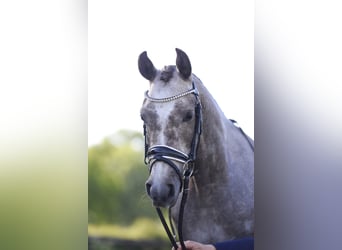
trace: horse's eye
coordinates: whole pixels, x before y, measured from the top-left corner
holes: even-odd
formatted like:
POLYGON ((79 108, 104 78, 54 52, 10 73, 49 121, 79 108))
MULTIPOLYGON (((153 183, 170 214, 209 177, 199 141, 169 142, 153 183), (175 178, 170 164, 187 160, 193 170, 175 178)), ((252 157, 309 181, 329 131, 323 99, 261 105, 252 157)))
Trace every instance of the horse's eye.
POLYGON ((192 111, 188 111, 183 118, 183 122, 186 122, 191 120, 193 116, 192 111))

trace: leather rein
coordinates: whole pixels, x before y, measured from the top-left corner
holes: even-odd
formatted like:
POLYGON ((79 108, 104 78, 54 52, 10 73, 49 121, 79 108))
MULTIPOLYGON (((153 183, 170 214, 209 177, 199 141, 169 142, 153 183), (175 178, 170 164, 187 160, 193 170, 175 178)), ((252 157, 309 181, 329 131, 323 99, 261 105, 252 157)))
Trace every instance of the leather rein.
MULTIPOLYGON (((165 163, 173 169, 178 175, 181 185, 182 196, 178 221, 178 229, 177 227, 179 241, 183 249, 186 250, 183 237, 183 217, 185 205, 187 199, 189 188, 189 180, 193 175, 195 168, 195 163, 202 127, 202 109, 198 91, 193 81, 192 84, 192 89, 174 96, 165 98, 153 98, 148 95, 148 91, 146 91, 145 96, 149 101, 162 103, 165 102, 169 102, 188 95, 192 93, 195 97, 196 102, 195 107, 195 124, 194 133, 191 144, 191 148, 189 154, 183 152, 167 145, 156 145, 149 147, 147 139, 146 125, 144 123, 145 151, 145 156, 144 160, 145 164, 149 165, 149 170, 150 174, 155 162, 161 161, 165 163), (174 162, 176 162, 183 164, 183 174, 174 162)), ((174 249, 178 248, 176 241, 176 235, 171 216, 171 206, 169 209, 169 222, 171 229, 168 226, 160 208, 156 206, 156 210, 159 217, 174 249)))

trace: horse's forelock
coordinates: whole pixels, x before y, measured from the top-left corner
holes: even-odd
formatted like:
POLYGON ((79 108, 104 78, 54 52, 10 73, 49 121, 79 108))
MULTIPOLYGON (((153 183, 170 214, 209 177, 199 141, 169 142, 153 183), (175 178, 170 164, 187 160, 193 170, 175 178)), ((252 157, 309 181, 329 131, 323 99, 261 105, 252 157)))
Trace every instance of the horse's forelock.
POLYGON ((176 70, 176 66, 170 65, 172 66, 165 66, 163 70, 162 70, 160 74, 160 78, 159 79, 164 82, 166 83, 170 81, 170 80, 173 76, 174 71, 176 70))

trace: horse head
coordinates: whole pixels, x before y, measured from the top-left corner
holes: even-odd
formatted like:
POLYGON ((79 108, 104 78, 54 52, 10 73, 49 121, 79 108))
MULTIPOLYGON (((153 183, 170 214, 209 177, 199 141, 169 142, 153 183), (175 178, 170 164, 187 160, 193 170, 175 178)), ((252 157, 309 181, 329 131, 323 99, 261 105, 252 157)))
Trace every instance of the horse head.
POLYGON ((144 101, 141 110, 141 117, 144 123, 145 133, 145 162, 150 166, 150 174, 146 184, 146 190, 156 207, 170 207, 175 204, 182 189, 182 181, 183 173, 189 161, 194 150, 194 129, 198 121, 195 108, 199 101, 197 94, 197 90, 194 86, 192 79, 191 64, 187 55, 181 49, 176 49, 177 56, 176 61, 176 65, 166 66, 160 70, 156 69, 151 61, 148 57, 146 52, 141 53, 138 60, 140 74, 150 82, 149 89, 146 93, 144 101))

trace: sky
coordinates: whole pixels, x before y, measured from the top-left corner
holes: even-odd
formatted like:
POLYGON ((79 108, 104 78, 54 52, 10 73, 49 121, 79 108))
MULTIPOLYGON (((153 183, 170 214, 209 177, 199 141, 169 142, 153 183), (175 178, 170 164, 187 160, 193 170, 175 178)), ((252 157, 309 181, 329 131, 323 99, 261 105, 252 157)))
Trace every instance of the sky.
POLYGON ((137 63, 138 57, 141 52, 146 51, 156 68, 161 68, 167 65, 174 65, 176 58, 175 48, 179 48, 186 52, 190 59, 193 71, 202 81, 214 97, 227 117, 236 120, 248 135, 254 138, 254 1, 178 1, 166 2, 153 0, 147 1, 130 0, 126 1, 118 1, 101 0, 89 2, 88 11, 88 146, 101 142, 104 137, 111 135, 121 129, 128 129, 142 132, 142 124, 139 113, 145 92, 150 85, 139 73, 137 63))

